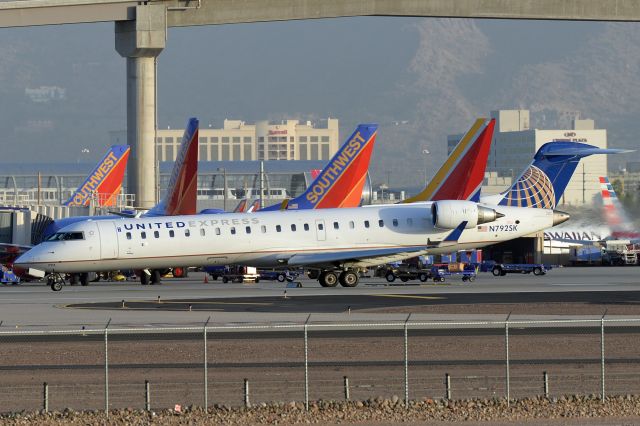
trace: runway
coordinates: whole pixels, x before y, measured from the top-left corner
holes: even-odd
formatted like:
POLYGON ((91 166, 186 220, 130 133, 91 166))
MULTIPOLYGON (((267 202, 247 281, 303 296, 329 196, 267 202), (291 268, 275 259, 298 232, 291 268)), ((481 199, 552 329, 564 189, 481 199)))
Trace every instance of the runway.
POLYGON ((510 275, 495 278, 490 274, 480 274, 475 283, 463 283, 459 280, 450 280, 444 284, 425 284, 415 281, 402 285, 389 285, 381 278, 363 278, 357 288, 323 288, 315 281, 301 279, 302 288, 286 288, 285 284, 264 281, 257 284, 223 284, 218 281, 203 283, 204 273, 192 273, 188 279, 166 279, 159 286, 143 286, 135 282, 106 282, 92 283, 87 287, 65 286, 61 292, 53 292, 43 284, 30 283, 17 286, 0 286, 0 330, 9 328, 101 327, 110 320, 114 325, 131 326, 194 325, 208 321, 215 324, 238 323, 302 323, 311 313, 313 321, 403 321, 411 312, 417 320, 503 320, 509 313, 513 319, 584 318, 598 318, 606 312, 610 316, 640 317, 640 282, 637 267, 605 268, 558 268, 541 277, 530 275, 510 275))

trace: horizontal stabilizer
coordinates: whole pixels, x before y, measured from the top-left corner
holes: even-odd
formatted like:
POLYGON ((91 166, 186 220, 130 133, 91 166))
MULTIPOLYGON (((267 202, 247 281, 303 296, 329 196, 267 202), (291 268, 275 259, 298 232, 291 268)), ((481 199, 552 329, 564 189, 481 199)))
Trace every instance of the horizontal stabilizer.
POLYGON ((544 153, 545 156, 570 156, 574 155, 587 156, 597 154, 621 154, 625 153, 636 152, 634 150, 620 149, 608 148, 606 149, 594 147, 588 148, 565 148, 554 150, 553 149, 549 151, 544 153))

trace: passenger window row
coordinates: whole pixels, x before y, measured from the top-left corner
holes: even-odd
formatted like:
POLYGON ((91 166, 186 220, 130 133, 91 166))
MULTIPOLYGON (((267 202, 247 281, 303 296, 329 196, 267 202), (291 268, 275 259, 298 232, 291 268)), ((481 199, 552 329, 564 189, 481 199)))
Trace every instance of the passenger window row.
MULTIPOLYGON (((348 221, 348 229, 355 229, 356 226, 354 221, 348 221)), ((340 223, 337 221, 333 221, 333 227, 336 231, 340 229, 340 223)), ((392 227, 399 227, 399 219, 392 219, 392 227)), ((245 226, 245 234, 252 234, 252 226, 245 226)), ((207 234, 206 228, 200 228, 200 236, 205 237, 207 234)), ((152 232, 155 239, 160 238, 160 231, 156 230, 152 232)), ((370 228, 370 220, 364 220, 363 222, 364 228, 370 228)), ((297 224, 290 224, 290 228, 292 232, 297 232, 297 224)), ((267 233, 267 225, 261 225, 260 228, 261 233, 267 233)), ((230 235, 236 235, 237 231, 236 227, 230 227, 230 235)), ((413 226, 413 219, 409 217, 406 221, 408 227, 413 226)), ((279 233, 282 232, 282 225, 275 225, 275 231, 279 233)), ((175 230, 169 230, 169 238, 175 238, 175 230)), ((132 232, 126 232, 126 240, 132 240, 132 232)), ((217 227, 214 230, 215 235, 221 235, 221 228, 217 227)), ((140 234, 141 239, 147 239, 147 234, 143 230, 140 234)), ((309 231, 310 227, 308 223, 304 223, 303 226, 304 231, 309 231)), ((325 229, 322 223, 318 223, 317 228, 321 231, 325 229)), ((185 237, 190 237, 191 233, 187 228, 184 232, 185 237)), ((378 220, 378 227, 384 227, 384 220, 378 220)))

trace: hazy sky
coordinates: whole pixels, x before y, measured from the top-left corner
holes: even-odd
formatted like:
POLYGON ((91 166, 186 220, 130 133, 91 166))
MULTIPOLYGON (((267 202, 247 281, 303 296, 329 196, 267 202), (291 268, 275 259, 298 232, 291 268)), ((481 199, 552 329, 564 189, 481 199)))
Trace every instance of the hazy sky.
MULTIPOLYGON (((610 45, 622 47, 613 60, 638 57, 637 40, 627 34, 623 23, 616 27, 604 23, 484 20, 448 20, 366 17, 183 28, 169 29, 167 46, 158 59, 159 127, 183 127, 187 117, 198 116, 203 124, 220 125, 224 118, 248 120, 293 118, 308 119, 336 117, 341 120, 342 138, 359 122, 380 122, 381 133, 372 162, 373 172, 382 175, 388 169, 402 170, 407 160, 419 170, 422 160, 414 158, 413 145, 432 144, 434 168, 443 162, 447 134, 463 131, 475 116, 486 115, 493 109, 522 107, 545 111, 548 95, 535 96, 545 81, 556 81, 552 93, 564 91, 575 93, 569 101, 559 96, 549 99, 549 108, 579 110, 609 128, 613 146, 635 143, 637 108, 631 100, 620 107, 630 110, 623 116, 611 114, 598 93, 589 91, 591 75, 572 76, 575 65, 597 47, 603 34, 610 44, 600 48, 611 51, 610 45), (538 66, 546 73, 536 87, 522 84, 538 66), (407 119, 412 125, 401 129, 392 123, 407 119), (405 154, 396 161, 389 158, 400 149, 405 154), (555 70, 562 70, 564 79, 556 78, 555 70), (419 60, 427 56, 427 67, 419 60), (577 91, 588 92, 577 98, 577 91)), ((125 127, 125 61, 114 50, 113 23, 28 28, 0 29, 0 105, 4 114, 0 118, 0 142, 7 157, 20 162, 40 162, 72 157, 83 148, 88 147, 94 160, 109 143, 108 132, 125 127), (37 105, 26 98, 24 89, 41 86, 59 86, 66 89, 65 101, 37 105)), ((634 60, 621 94, 625 94, 637 82, 634 60)))

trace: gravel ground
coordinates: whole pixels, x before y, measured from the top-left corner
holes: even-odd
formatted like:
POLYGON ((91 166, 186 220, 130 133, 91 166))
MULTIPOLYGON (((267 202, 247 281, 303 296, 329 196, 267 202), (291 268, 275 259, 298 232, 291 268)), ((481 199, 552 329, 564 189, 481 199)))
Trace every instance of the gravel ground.
POLYGON ((111 411, 108 419, 102 411, 78 412, 68 409, 61 412, 41 413, 16 413, 0 416, 0 423, 4 425, 56 425, 60 424, 77 425, 109 424, 116 425, 136 425, 159 424, 181 425, 204 424, 246 425, 261 424, 364 424, 372 425, 395 424, 439 424, 457 422, 468 424, 525 424, 534 425, 543 424, 566 425, 589 424, 640 424, 640 396, 621 396, 607 399, 604 403, 592 396, 577 397, 568 396, 555 399, 536 398, 511 401, 510 405, 503 399, 468 400, 450 401, 428 399, 412 402, 407 410, 397 396, 387 399, 379 398, 353 402, 320 401, 311 403, 308 412, 304 410, 304 404, 296 402, 273 404, 260 404, 256 407, 235 409, 225 406, 216 406, 206 411, 199 408, 184 408, 181 413, 170 410, 149 412, 127 409, 111 411))

